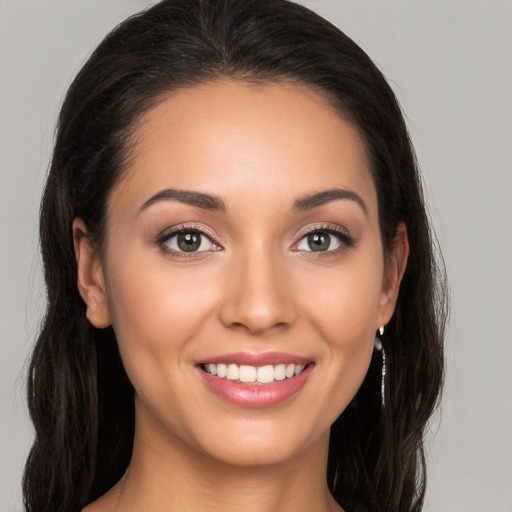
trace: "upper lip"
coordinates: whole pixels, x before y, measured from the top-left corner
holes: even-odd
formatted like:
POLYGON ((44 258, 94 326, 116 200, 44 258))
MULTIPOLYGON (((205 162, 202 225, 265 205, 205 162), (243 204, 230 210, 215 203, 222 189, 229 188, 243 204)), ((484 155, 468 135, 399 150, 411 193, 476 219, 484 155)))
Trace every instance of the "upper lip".
POLYGON ((266 352, 262 353, 242 352, 233 353, 210 357, 200 361, 198 364, 231 364, 253 366, 257 367, 269 365, 288 364, 297 364, 306 365, 312 362, 313 360, 292 354, 277 352, 266 352))

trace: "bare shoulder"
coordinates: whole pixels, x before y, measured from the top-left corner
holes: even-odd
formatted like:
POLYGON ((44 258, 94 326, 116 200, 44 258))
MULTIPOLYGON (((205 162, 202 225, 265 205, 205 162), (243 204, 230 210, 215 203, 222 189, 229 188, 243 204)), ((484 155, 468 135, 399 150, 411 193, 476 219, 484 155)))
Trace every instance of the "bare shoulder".
POLYGON ((115 510, 119 494, 119 490, 116 485, 115 487, 95 501, 83 508, 81 512, 112 512, 115 510))

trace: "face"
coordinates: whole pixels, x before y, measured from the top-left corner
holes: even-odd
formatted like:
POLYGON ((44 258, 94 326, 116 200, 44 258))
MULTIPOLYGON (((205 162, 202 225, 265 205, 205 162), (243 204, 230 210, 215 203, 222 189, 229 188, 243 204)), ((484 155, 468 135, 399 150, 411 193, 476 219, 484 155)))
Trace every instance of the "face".
MULTIPOLYGON (((254 85, 224 81, 174 92, 145 116, 137 128, 134 159, 109 198, 106 247, 100 259, 92 260, 88 277, 80 269, 82 292, 90 307, 89 318, 98 327, 112 322, 126 370, 136 392, 137 436, 152 440, 156 446, 167 446, 238 465, 273 463, 292 458, 321 442, 326 447, 330 425, 354 397, 368 369, 377 327, 386 324, 393 312, 399 278, 385 267, 377 211, 377 197, 361 138, 356 129, 333 110, 322 97, 307 89, 280 84, 254 85)), ((84 248, 79 258, 85 268, 89 257, 84 248)))

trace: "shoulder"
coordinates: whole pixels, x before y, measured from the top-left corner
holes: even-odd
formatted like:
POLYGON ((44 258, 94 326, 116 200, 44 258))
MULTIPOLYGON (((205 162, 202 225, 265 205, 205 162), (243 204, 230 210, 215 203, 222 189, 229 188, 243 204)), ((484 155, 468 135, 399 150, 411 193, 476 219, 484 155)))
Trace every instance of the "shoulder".
POLYGON ((116 508, 118 493, 112 490, 107 493, 95 501, 91 503, 82 509, 81 512, 112 512, 116 508))

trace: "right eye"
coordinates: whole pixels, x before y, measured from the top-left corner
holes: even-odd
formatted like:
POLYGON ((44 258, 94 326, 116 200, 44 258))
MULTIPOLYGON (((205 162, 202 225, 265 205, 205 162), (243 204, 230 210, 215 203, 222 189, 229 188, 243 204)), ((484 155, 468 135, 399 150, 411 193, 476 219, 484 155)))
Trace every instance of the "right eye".
POLYGON ((208 235, 197 229, 185 228, 181 228, 167 235, 159 241, 159 245, 171 252, 181 253, 184 254, 218 250, 221 248, 215 244, 208 235))

